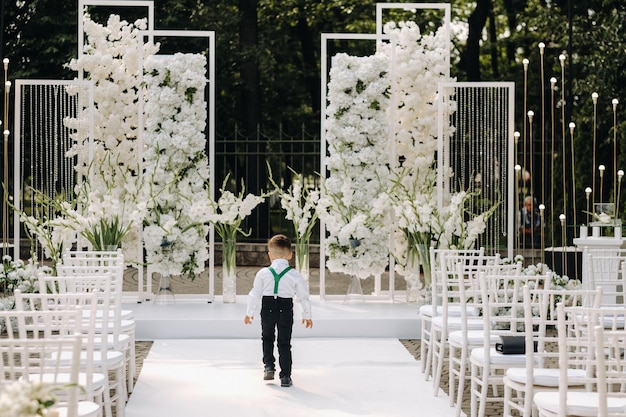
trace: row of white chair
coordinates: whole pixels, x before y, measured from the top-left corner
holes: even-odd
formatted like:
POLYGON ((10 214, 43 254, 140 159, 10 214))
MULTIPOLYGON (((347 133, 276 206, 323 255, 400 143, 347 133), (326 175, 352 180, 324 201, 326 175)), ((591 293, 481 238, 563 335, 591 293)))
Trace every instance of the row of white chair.
MULTIPOLYGON (((433 306, 422 307, 422 368, 427 378, 432 374, 436 393, 439 388, 442 365, 448 359, 450 373, 449 380, 451 406, 455 404, 460 416, 465 380, 470 379, 470 413, 473 417, 484 415, 487 401, 504 401, 505 415, 531 416, 533 402, 526 403, 524 399, 533 397, 533 389, 553 391, 559 386, 559 378, 555 376, 556 369, 547 370, 545 364, 551 360, 555 363, 558 350, 551 351, 545 347, 557 344, 555 335, 546 331, 556 325, 556 303, 562 301, 569 305, 599 306, 600 304, 623 305, 626 287, 615 280, 626 278, 626 264, 619 264, 625 270, 618 274, 605 272, 595 275, 601 286, 596 289, 593 277, 587 280, 585 288, 550 290, 550 275, 536 276, 520 275, 519 266, 504 267, 495 259, 485 256, 483 251, 436 251, 431 248, 431 265, 437 265, 433 270, 433 306), (530 346, 538 343, 539 353, 535 355, 504 355, 495 351, 494 345, 502 335, 516 335, 526 338, 530 346), (471 371, 468 379, 467 362, 471 363, 471 371), (528 381, 538 379, 543 386, 528 381), (536 329, 526 335, 525 328, 536 329), (527 288, 528 294, 522 294, 522 288, 527 288), (602 292, 608 285, 609 291, 602 292), (503 395, 501 386, 506 388, 503 395)), ((586 253, 588 257, 597 256, 587 263, 597 270, 601 267, 614 269, 615 257, 607 256, 605 260, 600 253, 586 253)))
POLYGON ((2 313, 7 326, 9 338, 43 340, 79 332, 83 335, 79 380, 84 392, 83 398, 101 405, 98 416, 112 417, 114 404, 117 417, 124 417, 127 397, 132 388, 135 367, 134 336, 135 325, 132 319, 132 312, 121 310, 121 302, 124 262, 121 252, 66 252, 63 257, 63 263, 57 266, 58 276, 39 276, 40 294, 22 294, 19 290, 15 293, 16 311, 2 313), (65 311, 81 311, 81 319, 73 323, 62 318, 65 311), (28 319, 20 316, 30 315, 28 319))
MULTIPOLYGON (((17 389, 27 389, 26 384, 33 385, 40 385, 55 397, 55 402, 52 406, 60 417, 98 417, 101 406, 93 401, 79 400, 80 381, 79 377, 80 367, 80 358, 83 336, 79 332, 75 334, 43 339, 24 338, 10 339, 3 339, 0 345, 0 369, 2 377, 0 391, 4 389, 9 390, 9 383, 20 384, 17 389)), ((73 311, 75 321, 78 317, 78 311, 73 311)), ((37 388, 36 392, 43 392, 37 388)))

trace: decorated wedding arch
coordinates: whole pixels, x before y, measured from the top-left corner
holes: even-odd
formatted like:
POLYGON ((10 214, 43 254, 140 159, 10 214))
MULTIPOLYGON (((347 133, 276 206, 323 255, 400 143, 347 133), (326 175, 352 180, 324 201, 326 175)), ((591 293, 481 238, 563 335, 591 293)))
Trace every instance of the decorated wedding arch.
MULTIPOLYGON (((325 174, 315 213, 322 223, 320 278, 320 296, 325 297, 325 269, 350 275, 358 280, 375 276, 374 297, 394 298, 394 272, 406 278, 408 291, 427 289, 428 247, 498 246, 497 240, 513 234, 507 211, 511 208, 507 172, 510 166, 513 106, 511 85, 465 85, 450 78, 450 8, 449 4, 377 4, 377 34, 335 34, 322 36, 322 170, 325 174), (442 26, 426 34, 412 20, 382 22, 383 11, 395 7, 408 10, 431 8, 445 12, 442 26), (365 57, 339 53, 327 60, 327 42, 339 39, 357 39, 375 43, 375 52, 365 57), (389 270, 389 292, 381 290, 381 275, 389 270)), ((46 250, 46 256, 53 259, 69 245, 97 247, 99 242, 93 231, 109 227, 119 231, 119 242, 129 263, 142 264, 145 251, 149 274, 144 286, 143 268, 139 268, 139 299, 151 296, 151 273, 194 276, 209 266, 209 302, 214 298, 214 222, 225 214, 214 196, 214 32, 162 31, 153 29, 154 14, 152 1, 79 0, 79 56, 67 65, 78 72, 77 80, 59 82, 17 82, 16 105, 16 117, 17 135, 31 136, 31 149, 20 147, 27 141, 16 141, 16 154, 29 156, 15 165, 26 169, 26 159, 32 164, 26 179, 34 190, 31 198, 49 201, 43 223, 23 215, 22 219, 46 250), (146 7, 148 17, 129 23, 112 14, 105 25, 92 21, 85 7, 103 5, 146 7), (169 37, 193 37, 206 39, 208 53, 161 55, 158 40, 169 37), (65 215, 52 218, 60 210, 65 215)), ((16 183, 15 190, 22 190, 26 184, 16 183)))
MULTIPOLYGON (((84 230, 107 227, 121 230, 119 242, 129 263, 141 266, 145 249, 148 275, 144 286, 143 268, 139 268, 138 296, 140 300, 151 296, 151 274, 156 271, 163 275, 197 275, 209 264, 209 300, 214 297, 213 232, 207 221, 207 211, 214 194, 214 33, 210 31, 162 31, 154 29, 154 6, 152 1, 123 1, 79 0, 79 55, 67 65, 78 72, 77 80, 60 82, 20 81, 16 96, 17 107, 30 106, 27 111, 16 113, 16 135, 30 135, 31 149, 23 148, 24 141, 16 141, 16 154, 31 162, 31 170, 27 173, 24 164, 16 164, 15 190, 33 190, 48 202, 38 209, 47 212, 38 218, 22 216, 28 231, 37 237, 45 251, 44 256, 56 261, 63 249, 77 242, 80 246, 98 246, 84 230), (146 9, 146 17, 130 23, 112 14, 105 25, 92 21, 87 6, 120 6, 146 9), (198 53, 162 55, 154 38, 162 40, 174 37, 205 39, 206 49, 198 53), (62 160, 67 167, 61 173, 54 164, 62 160), (34 130, 45 119, 50 129, 34 130), (59 198, 73 203, 56 204, 59 198)), ((19 241, 19 222, 16 217, 15 235, 19 241)))
POLYGON ((479 245, 495 250, 503 240, 510 240, 514 234, 508 213, 513 202, 507 172, 512 165, 513 115, 513 83, 483 83, 475 86, 450 79, 450 5, 414 4, 377 4, 377 34, 324 34, 322 38, 322 172, 326 173, 318 210, 322 222, 320 284, 322 296, 331 297, 324 294, 325 269, 361 278, 375 277, 374 298, 394 298, 394 271, 399 273, 407 280, 407 291, 428 289, 429 248, 467 248, 479 245), (437 9, 444 13, 441 26, 430 33, 422 33, 419 26, 411 21, 383 23, 383 12, 393 7, 410 12, 420 9, 437 9), (327 43, 338 40, 357 40, 375 43, 375 52, 368 56, 353 56, 345 53, 335 54, 328 63, 327 43), (381 275, 389 270, 389 292, 381 290, 381 275))

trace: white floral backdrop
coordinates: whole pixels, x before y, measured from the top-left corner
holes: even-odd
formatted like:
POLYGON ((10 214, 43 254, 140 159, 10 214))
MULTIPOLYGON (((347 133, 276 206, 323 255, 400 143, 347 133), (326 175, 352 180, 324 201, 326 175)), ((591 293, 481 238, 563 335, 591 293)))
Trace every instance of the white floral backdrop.
MULTIPOLYGON (((459 228, 446 220, 451 212, 443 213, 438 210, 435 187, 435 155, 438 131, 437 83, 449 81, 447 63, 448 47, 444 30, 423 36, 415 22, 390 22, 383 29, 392 42, 380 42, 375 55, 368 57, 353 57, 343 54, 333 57, 328 86, 328 103, 324 132, 328 146, 327 166, 328 170, 323 196, 320 200, 320 219, 325 222, 328 233, 325 243, 329 258, 327 265, 330 271, 341 272, 363 278, 382 273, 389 264, 390 253, 395 257, 398 271, 406 274, 404 268, 407 262, 407 233, 422 233, 426 244, 434 243, 449 244, 453 233, 460 233, 459 228), (389 247, 391 232, 395 237, 395 246, 389 247)), ((457 204, 455 214, 464 214, 457 204)), ((462 201, 465 196, 457 196, 456 201, 462 201)))
MULTIPOLYGON (((316 213, 326 226, 329 236, 325 241, 329 270, 363 278, 382 274, 389 265, 391 255, 407 280, 407 254, 417 235, 425 245, 469 247, 485 224, 479 215, 466 222, 464 204, 471 192, 445 196, 443 207, 437 205, 434 196, 436 171, 435 160, 438 132, 437 83, 453 81, 448 77, 448 42, 442 30, 424 36, 414 22, 391 23, 385 25, 385 34, 392 42, 379 42, 376 55, 358 58, 341 53, 333 58, 328 87, 328 105, 326 109, 325 139, 328 144, 327 175, 316 213)), ((205 86, 206 60, 198 55, 177 54, 172 57, 155 57, 159 45, 144 44, 140 32, 146 25, 144 19, 130 24, 112 15, 105 26, 94 24, 86 14, 84 25, 87 36, 85 54, 69 64, 71 68, 83 72, 94 82, 96 110, 93 157, 90 153, 84 120, 67 120, 67 124, 75 129, 76 144, 69 154, 79 157, 77 172, 88 179, 89 192, 79 192, 81 205, 96 216, 111 213, 124 217, 122 222, 133 226, 124 238, 123 247, 128 260, 141 260, 141 223, 145 224, 144 237, 149 264, 160 271, 171 274, 196 274, 203 270, 208 255, 206 238, 211 209, 216 204, 210 199, 207 184, 209 177, 208 162, 205 153, 206 104, 202 96, 205 86), (137 132, 140 104, 145 104, 146 126, 145 149, 138 150, 137 132), (144 84, 140 84, 141 69, 145 69, 144 84), (140 103, 142 87, 146 103, 140 103)), ((447 101, 448 111, 454 111, 454 101, 447 101)))
MULTIPOLYGON (((67 156, 77 155, 76 174, 89 180, 89 193, 76 189, 77 195, 82 195, 88 200, 79 202, 83 207, 93 206, 95 213, 132 213, 138 209, 143 212, 144 208, 139 198, 141 162, 139 158, 137 135, 139 111, 139 97, 141 62, 158 51, 158 46, 143 42, 139 32, 147 27, 145 18, 132 23, 121 20, 118 15, 111 15, 105 26, 94 22, 86 13, 83 17, 84 30, 87 37, 83 55, 68 63, 71 69, 85 74, 85 78, 93 81, 95 110, 93 125, 93 145, 89 141, 89 127, 83 118, 66 120, 66 126, 75 129, 75 145, 67 156), (114 195, 116 203, 105 203, 105 195, 114 195)), ((141 223, 138 223, 124 238, 123 247, 125 258, 130 261, 142 261, 141 223)), ((122 219, 126 224, 132 220, 122 219)))
POLYGON ((143 189, 143 198, 147 203, 147 215, 144 221, 144 242, 148 263, 154 270, 170 275, 197 274, 203 271, 208 257, 207 239, 208 227, 203 222, 209 199, 208 181, 209 175, 205 133, 207 112, 204 94, 206 82, 206 59, 203 55, 178 53, 172 56, 153 56, 147 59, 144 66, 146 91, 146 133, 144 137, 144 176, 146 185, 143 189))
POLYGON ((80 119, 66 120, 67 126, 74 129, 76 143, 69 156, 78 155, 77 173, 86 179, 82 189, 76 191, 81 198, 79 205, 88 210, 95 205, 98 209, 94 215, 109 213, 122 217, 121 223, 134 225, 123 241, 123 250, 127 260, 144 263, 140 251, 146 249, 146 262, 153 270, 172 275, 186 274, 192 277, 204 270, 208 255, 207 235, 210 228, 205 221, 210 204, 208 159, 206 154, 207 104, 205 100, 207 65, 206 57, 200 54, 157 55, 160 46, 143 41, 146 19, 129 23, 112 14, 105 25, 97 24, 85 13, 83 25, 87 37, 83 55, 69 63, 70 67, 85 74, 95 85, 94 144, 89 143, 86 122, 80 119), (145 131, 138 150, 139 114, 143 109, 145 131), (115 196, 116 206, 104 204, 106 194, 115 196), (140 219, 126 215, 138 210, 144 214, 140 219))
POLYGON ((329 105, 326 112, 328 118, 326 133, 329 155, 326 162, 330 174, 325 182, 325 191, 318 204, 319 218, 325 222, 329 235, 326 241, 329 257, 327 265, 330 270, 366 278, 371 275, 381 274, 388 264, 388 242, 386 238, 390 231, 383 188, 388 176, 388 140, 389 130, 385 112, 389 105, 389 61, 382 55, 367 57, 352 57, 341 53, 334 58, 329 86, 329 105))

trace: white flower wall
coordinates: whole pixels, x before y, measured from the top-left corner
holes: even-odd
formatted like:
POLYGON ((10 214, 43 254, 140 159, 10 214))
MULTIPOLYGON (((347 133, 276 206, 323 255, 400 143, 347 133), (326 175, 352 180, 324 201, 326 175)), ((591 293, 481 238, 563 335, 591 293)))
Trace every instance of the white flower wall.
MULTIPOLYGON (((82 202, 84 206, 105 206, 103 196, 115 194, 115 199, 125 207, 124 213, 130 214, 142 209, 138 198, 141 187, 139 176, 141 162, 138 158, 137 137, 139 106, 140 62, 158 51, 158 47, 149 43, 143 44, 139 31, 147 28, 146 19, 130 23, 123 21, 116 15, 110 15, 106 27, 93 21, 87 13, 83 17, 86 42, 83 55, 70 61, 69 68, 85 74, 85 78, 94 82, 94 132, 93 159, 90 159, 88 124, 85 119, 69 119, 65 121, 67 127, 74 129, 73 137, 75 144, 68 153, 68 157, 77 156, 76 172, 78 176, 89 179, 89 201, 82 202)), ((125 236, 123 247, 126 260, 142 261, 140 233, 140 226, 136 226, 125 236)), ((82 190, 75 190, 80 195, 82 190)))
POLYGON ((205 152, 206 142, 205 132, 207 111, 204 96, 206 82, 206 59, 203 55, 178 53, 173 56, 155 56, 148 59, 145 64, 146 106, 146 134, 144 140, 144 174, 145 178, 144 197, 147 202, 148 213, 144 225, 144 241, 148 263, 155 271, 172 275, 197 274, 203 271, 208 255, 207 241, 208 227, 203 220, 207 215, 209 207, 209 194, 208 187, 209 171, 208 160, 205 152))
POLYGON ((177 54, 172 57, 157 57, 158 46, 143 42, 139 32, 147 27, 145 18, 129 24, 116 15, 110 16, 105 27, 84 14, 84 27, 86 38, 84 55, 70 62, 70 68, 81 72, 94 83, 94 141, 91 160, 86 119, 69 119, 65 124, 75 130, 74 137, 76 143, 67 156, 78 158, 77 173, 88 181, 88 193, 77 189, 83 207, 113 208, 104 204, 107 196, 114 196, 120 208, 115 214, 143 212, 143 242, 141 220, 124 239, 123 250, 127 260, 143 263, 142 243, 146 250, 148 264, 161 273, 193 275, 203 271, 208 255, 207 240, 208 226, 202 223, 210 206, 208 187, 209 167, 205 152, 206 140, 205 134, 207 111, 204 93, 206 82, 206 57, 196 54, 177 54), (142 160, 138 149, 139 107, 142 70, 145 89, 144 96, 145 135, 143 139, 142 160), (163 250, 161 242, 168 242, 167 250, 163 250))
MULTIPOLYGON (((459 228, 457 220, 463 218, 463 207, 451 203, 448 210, 439 211, 437 207, 436 168, 435 156, 438 144, 438 82, 454 81, 449 77, 446 57, 449 49, 442 29, 431 35, 422 35, 414 22, 390 22, 383 30, 394 42, 379 42, 377 55, 361 58, 340 54, 333 58, 328 87, 328 101, 326 125, 328 177, 325 184, 325 193, 320 202, 320 218, 325 222, 329 236, 326 241, 329 258, 327 265, 332 272, 342 272, 363 278, 383 272, 387 265, 390 252, 396 259, 399 272, 403 273, 406 261, 407 245, 406 233, 420 233, 427 237, 436 236, 437 244, 448 245, 459 228), (395 232, 394 248, 389 248, 389 234, 395 232), (360 239, 358 246, 350 246, 350 239, 360 239)), ((453 200, 463 202, 466 195, 459 195, 453 200)), ((444 206, 452 202, 449 195, 445 197, 444 206)), ((454 102, 450 101, 448 112, 454 111, 454 102)))
POLYGON ((329 235, 326 241, 329 258, 327 265, 330 271, 341 272, 363 278, 383 273, 388 263, 388 237, 390 230, 384 195, 388 174, 388 137, 389 133, 386 111, 389 104, 389 60, 383 55, 356 57, 340 54, 334 57, 330 77, 327 113, 326 136, 329 154, 326 162, 329 174, 325 182, 325 192, 319 201, 318 210, 320 219, 324 221, 329 235))

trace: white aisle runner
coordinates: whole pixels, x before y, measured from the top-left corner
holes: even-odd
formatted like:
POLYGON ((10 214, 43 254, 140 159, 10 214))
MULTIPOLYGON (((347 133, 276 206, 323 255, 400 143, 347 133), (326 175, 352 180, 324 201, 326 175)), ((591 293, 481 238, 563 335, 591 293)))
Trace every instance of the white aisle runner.
POLYGON ((262 380, 261 341, 252 339, 156 340, 145 361, 137 384, 127 406, 126 417, 247 417, 331 417, 358 416, 381 417, 454 416, 454 409, 449 406, 447 397, 443 392, 437 397, 433 396, 431 382, 426 382, 417 362, 397 339, 373 339, 301 338, 293 340, 293 387, 281 388, 277 373, 275 381, 262 380))

